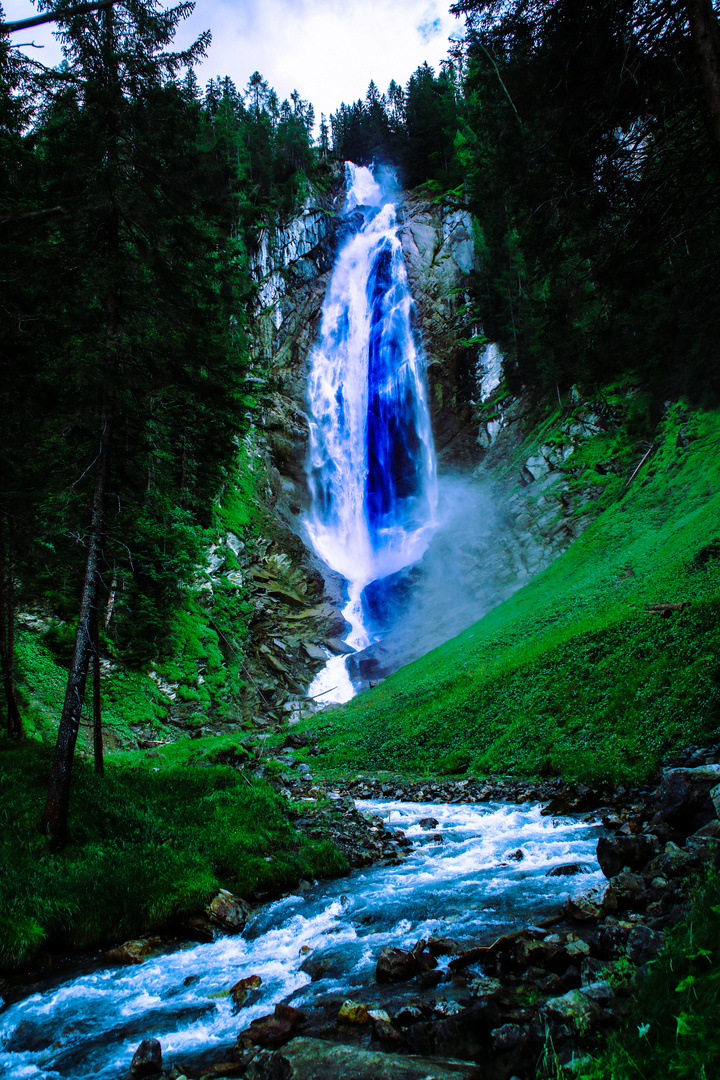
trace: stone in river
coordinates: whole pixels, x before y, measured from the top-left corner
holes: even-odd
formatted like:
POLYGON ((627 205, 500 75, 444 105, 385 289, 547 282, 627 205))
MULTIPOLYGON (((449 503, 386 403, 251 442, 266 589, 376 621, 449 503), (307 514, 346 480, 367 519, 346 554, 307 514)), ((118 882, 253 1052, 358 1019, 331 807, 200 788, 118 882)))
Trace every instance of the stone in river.
POLYGON ((346 1000, 342 1005, 338 1014, 338 1021, 342 1023, 353 1024, 362 1024, 366 1023, 370 1020, 367 1005, 351 1000, 346 1000))
POLYGON ((145 1039, 139 1045, 133 1056, 130 1067, 130 1075, 133 1080, 141 1080, 146 1077, 157 1076, 162 1072, 162 1054, 160 1042, 155 1039, 145 1039))
POLYGON ((439 825, 439 821, 433 817, 426 817, 418 820, 418 825, 424 829, 435 829, 439 825))
POLYGON ((358 1049, 347 1045, 335 1045, 323 1040, 308 1038, 296 1038, 282 1049, 272 1053, 259 1054, 249 1065, 246 1074, 247 1080, 276 1080, 279 1076, 286 1080, 374 1080, 479 1080, 482 1072, 478 1066, 467 1062, 391 1054, 358 1049))
POLYGON ((252 990, 256 989, 262 985, 262 979, 259 975, 255 974, 239 980, 230 990, 230 995, 237 1006, 244 1004, 252 990))
POLYGON ((248 905, 240 898, 225 890, 220 890, 207 907, 206 912, 209 918, 219 927, 227 933, 233 934, 240 933, 245 927, 249 913, 248 905))
POLYGON ((417 959, 413 954, 397 948, 388 947, 382 950, 378 958, 376 969, 376 982, 381 983, 398 982, 410 980, 418 973, 420 966, 417 959))
POLYGON ((110 960, 126 964, 137 964, 141 963, 150 955, 154 952, 154 946, 160 942, 158 938, 152 939, 136 939, 128 941, 117 947, 107 951, 106 956, 110 960))
POLYGON ((590 872, 587 868, 578 863, 570 863, 556 866, 547 871, 545 877, 552 877, 569 876, 577 874, 585 874, 590 872))

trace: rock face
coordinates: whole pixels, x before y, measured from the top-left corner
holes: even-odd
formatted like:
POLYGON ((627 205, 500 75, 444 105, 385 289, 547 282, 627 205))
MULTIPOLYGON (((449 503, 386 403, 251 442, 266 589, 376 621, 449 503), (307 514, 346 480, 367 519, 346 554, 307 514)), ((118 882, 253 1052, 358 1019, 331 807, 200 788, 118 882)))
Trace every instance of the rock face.
POLYGON ((261 1054, 251 1062, 245 1075, 250 1080, 348 1080, 446 1080, 472 1080, 481 1076, 480 1068, 465 1062, 396 1055, 358 1049, 344 1045, 333 1045, 315 1038, 296 1038, 281 1050, 271 1054, 261 1054))
MULTIPOLYGON (((399 233, 414 301, 415 328, 426 357, 429 401, 441 483, 440 528, 422 562, 397 574, 397 626, 405 629, 352 658, 351 676, 358 687, 369 684, 440 644, 483 616, 561 553, 580 533, 587 521, 577 515, 566 485, 563 466, 579 441, 602 427, 603 419, 580 405, 563 423, 562 439, 538 447, 524 461, 517 458, 527 434, 523 424, 530 402, 509 396, 503 389, 502 359, 496 347, 484 344, 480 327, 469 324, 466 291, 476 259, 471 214, 454 204, 437 204, 407 192, 398 206, 399 233), (457 588, 447 582, 447 567, 455 568, 457 588)), ((261 230, 251 268, 258 287, 250 333, 256 361, 271 372, 273 390, 266 400, 261 425, 270 482, 269 507, 288 534, 306 542, 304 520, 309 504, 306 473, 309 433, 307 386, 311 353, 320 328, 323 302, 337 251, 353 226, 340 215, 345 197, 340 170, 331 196, 311 189, 294 218, 261 230)), ((342 608, 344 583, 310 552, 288 542, 287 549, 306 575, 314 566, 321 572, 323 598, 342 608)), ((341 651, 328 640, 343 638, 343 620, 303 652, 306 659, 320 665, 322 649, 341 651)), ((286 682, 283 657, 276 656, 267 664, 286 682)))

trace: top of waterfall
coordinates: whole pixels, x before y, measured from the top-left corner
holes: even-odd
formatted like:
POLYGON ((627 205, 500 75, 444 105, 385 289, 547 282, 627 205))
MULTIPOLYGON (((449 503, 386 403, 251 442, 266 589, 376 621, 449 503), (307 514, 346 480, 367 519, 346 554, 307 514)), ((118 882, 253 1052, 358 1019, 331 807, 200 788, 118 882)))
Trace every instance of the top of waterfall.
POLYGON ((345 209, 347 213, 359 206, 382 206, 385 200, 382 188, 375 180, 370 168, 357 166, 351 162, 345 162, 347 195, 345 209))

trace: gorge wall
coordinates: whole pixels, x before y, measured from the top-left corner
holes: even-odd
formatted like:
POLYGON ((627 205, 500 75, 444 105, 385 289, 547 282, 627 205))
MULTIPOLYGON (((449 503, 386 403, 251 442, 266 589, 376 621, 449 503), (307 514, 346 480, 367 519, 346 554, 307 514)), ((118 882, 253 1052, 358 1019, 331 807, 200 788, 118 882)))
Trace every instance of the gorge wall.
MULTIPOLYGON (((603 426, 603 419, 577 401, 573 410, 558 417, 550 439, 537 430, 529 397, 509 395, 504 387, 501 358, 496 347, 476 343, 481 330, 471 322, 469 286, 477 261, 471 214, 459 207, 405 192, 400 203, 400 237, 414 301, 415 331, 426 356, 428 388, 439 473, 441 525, 427 555, 398 582, 398 611, 406 630, 352 659, 356 680, 372 680, 435 646, 481 616, 551 562, 577 536, 587 522, 572 491, 572 454, 577 444, 603 426)), ((256 362, 270 373, 270 387, 257 436, 269 480, 269 500, 279 528, 274 547, 284 549, 298 574, 316 582, 324 603, 341 608, 342 580, 321 564, 308 546, 303 524, 309 500, 305 473, 309 434, 307 391, 310 353, 319 333, 323 301, 336 254, 353 225, 342 213, 345 193, 340 168, 332 193, 310 189, 299 212, 292 219, 261 230, 250 268, 258 289, 250 329, 256 362)), ((316 628, 314 648, 318 665, 323 647, 338 648, 343 626, 336 621, 316 628)))

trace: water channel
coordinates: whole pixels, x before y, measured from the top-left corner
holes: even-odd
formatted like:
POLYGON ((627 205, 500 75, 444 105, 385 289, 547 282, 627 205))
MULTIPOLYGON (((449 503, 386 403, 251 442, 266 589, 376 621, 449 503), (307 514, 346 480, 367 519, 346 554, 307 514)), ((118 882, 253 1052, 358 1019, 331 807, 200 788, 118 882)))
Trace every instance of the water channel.
MULTIPOLYGON (((418 939, 438 935, 473 944, 486 944, 508 929, 533 922, 557 908, 567 896, 585 892, 604 880, 595 858, 599 826, 569 817, 543 817, 538 804, 427 804, 365 800, 357 807, 404 831, 413 844, 409 857, 397 866, 372 866, 335 881, 315 884, 309 891, 284 897, 260 909, 241 937, 220 936, 209 944, 190 944, 132 967, 105 966, 37 991, 0 1011, 0 1077, 35 1080, 114 1078, 126 1074, 134 1051, 144 1037, 160 1039, 165 1067, 234 1043, 239 1032, 283 1000, 300 1008, 351 998, 367 1002, 382 1000, 374 975, 378 953, 386 946, 410 948, 418 939), (238 1012, 226 992, 237 982, 253 974, 263 979, 256 997, 238 1012), (572 876, 546 876, 555 866, 577 862, 583 871, 572 876)), ((436 998, 443 998, 443 983, 430 992, 436 998)))

